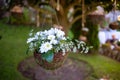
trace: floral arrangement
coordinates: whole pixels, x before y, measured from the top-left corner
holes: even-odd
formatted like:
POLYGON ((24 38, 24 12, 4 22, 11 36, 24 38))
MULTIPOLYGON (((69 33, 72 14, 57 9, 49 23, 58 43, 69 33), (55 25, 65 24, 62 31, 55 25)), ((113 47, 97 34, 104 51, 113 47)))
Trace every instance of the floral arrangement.
POLYGON ((64 56, 66 53, 67 52, 72 52, 70 51, 74 52, 81 51, 81 53, 87 53, 90 47, 86 46, 86 43, 82 41, 76 40, 72 41, 74 40, 72 40, 68 37, 66 37, 64 31, 61 30, 57 28, 52 28, 48 30, 41 31, 35 32, 37 33, 30 32, 29 36, 30 36, 27 40, 28 45, 29 43, 29 49, 27 49, 34 52, 35 50, 40 54, 42 55, 42 58, 48 62, 52 62, 53 60, 54 54, 56 54, 58 52, 62 52, 64 56))

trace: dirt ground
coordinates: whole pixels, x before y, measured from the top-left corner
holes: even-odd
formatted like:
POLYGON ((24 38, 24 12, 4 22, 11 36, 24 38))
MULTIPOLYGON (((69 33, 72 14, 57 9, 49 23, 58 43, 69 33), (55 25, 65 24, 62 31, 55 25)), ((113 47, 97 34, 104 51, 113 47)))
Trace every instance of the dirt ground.
POLYGON ((18 71, 20 71, 23 76, 29 78, 31 80, 85 80, 88 75, 92 72, 92 69, 86 62, 78 60, 70 59, 72 58, 66 59, 66 60, 63 65, 59 68, 55 70, 45 70, 45 69, 40 67, 35 61, 33 57, 30 57, 20 62, 18 66, 18 71))

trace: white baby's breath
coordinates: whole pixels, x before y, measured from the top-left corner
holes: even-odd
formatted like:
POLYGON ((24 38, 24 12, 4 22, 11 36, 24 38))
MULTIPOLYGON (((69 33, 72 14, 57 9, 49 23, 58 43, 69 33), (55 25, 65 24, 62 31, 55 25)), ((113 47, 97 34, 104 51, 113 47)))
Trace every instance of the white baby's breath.
POLYGON ((27 43, 29 43, 35 40, 37 38, 32 37, 34 38, 29 38, 27 39, 27 43))
POLYGON ((50 43, 55 45, 59 43, 58 42, 57 40, 51 40, 50 43))

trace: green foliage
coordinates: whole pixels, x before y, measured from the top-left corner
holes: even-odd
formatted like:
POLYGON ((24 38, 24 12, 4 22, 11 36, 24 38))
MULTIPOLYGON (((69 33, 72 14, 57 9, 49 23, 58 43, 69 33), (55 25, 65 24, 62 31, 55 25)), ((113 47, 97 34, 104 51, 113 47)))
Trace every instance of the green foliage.
POLYGON ((23 14, 24 19, 23 22, 27 24, 27 23, 31 22, 30 19, 31 15, 30 17, 30 12, 28 8, 24 7, 23 14))
POLYGON ((69 30, 68 35, 72 40, 74 37, 74 35, 71 30, 69 30))
POLYGON ((82 28, 81 24, 81 20, 79 20, 75 22, 75 25, 74 23, 71 29, 71 33, 72 32, 74 36, 73 37, 74 39, 78 39, 80 34, 81 34, 81 28, 82 28))
POLYGON ((24 19, 22 14, 16 13, 12 13, 12 15, 10 17, 10 23, 13 24, 19 24, 23 23, 23 21, 24 19))
POLYGON ((25 7, 24 8, 23 13, 18 13, 12 12, 10 18, 10 23, 13 24, 31 24, 31 19, 29 18, 31 18, 29 9, 25 7))
POLYGON ((92 22, 90 18, 87 19, 86 27, 88 27, 89 31, 87 36, 88 40, 88 44, 93 46, 94 51, 95 50, 98 50, 99 49, 99 45, 98 32, 98 25, 92 22))

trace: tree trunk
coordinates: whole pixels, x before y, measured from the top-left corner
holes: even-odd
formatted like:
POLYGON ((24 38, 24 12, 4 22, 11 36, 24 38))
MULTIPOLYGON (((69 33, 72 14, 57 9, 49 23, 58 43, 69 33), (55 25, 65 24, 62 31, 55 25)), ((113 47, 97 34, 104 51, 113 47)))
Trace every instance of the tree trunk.
POLYGON ((68 21, 66 13, 62 14, 64 15, 60 14, 59 13, 58 11, 57 16, 59 20, 58 20, 60 25, 62 26, 64 31, 65 31, 66 35, 67 35, 70 27, 68 21))

